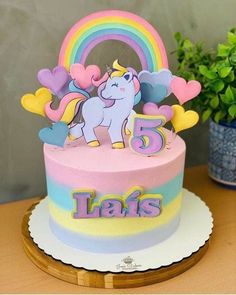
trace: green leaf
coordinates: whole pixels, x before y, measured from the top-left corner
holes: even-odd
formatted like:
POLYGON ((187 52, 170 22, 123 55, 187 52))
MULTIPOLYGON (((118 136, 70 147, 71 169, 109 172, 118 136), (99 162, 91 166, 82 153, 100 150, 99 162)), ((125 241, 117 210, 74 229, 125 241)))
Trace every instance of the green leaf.
POLYGON ((231 56, 229 58, 230 62, 232 65, 236 65, 236 53, 235 53, 231 54, 231 56))
POLYGON ((235 92, 234 88, 230 87, 231 86, 228 86, 225 92, 225 94, 221 94, 220 96, 221 100, 224 104, 230 105, 234 103, 235 102, 235 98, 233 97, 235 97, 234 92, 235 92))
POLYGON ((216 109, 218 107, 219 103, 219 98, 220 97, 217 96, 213 97, 210 101, 210 106, 213 108, 211 109, 216 109))
POLYGON ((217 70, 219 70, 224 67, 229 67, 231 66, 228 60, 227 59, 219 60, 219 59, 214 63, 214 67, 215 66, 217 70))
POLYGON ((234 94, 230 86, 228 86, 225 92, 225 95, 228 101, 230 102, 234 102, 234 94))
POLYGON ((221 91, 222 89, 223 91, 224 86, 224 82, 221 80, 217 80, 213 82, 210 84, 211 89, 215 91, 217 93, 221 91))
POLYGON ((215 78, 219 78, 218 77, 217 73, 211 70, 208 70, 208 71, 205 76, 209 79, 212 80, 217 79, 215 78))
POLYGON ((236 88, 232 86, 231 85, 231 89, 233 93, 235 102, 236 102, 236 88))
POLYGON ((223 57, 227 57, 229 54, 231 48, 229 46, 222 44, 218 44, 217 53, 217 55, 223 57))
POLYGON ((214 120, 216 123, 220 123, 218 122, 223 119, 225 117, 226 113, 225 111, 221 110, 217 112, 216 113, 214 116, 214 120))
POLYGON ((223 67, 221 68, 220 68, 218 72, 220 77, 223 78, 227 77, 230 73, 232 69, 232 67, 223 67))
POLYGON ((232 45, 236 45, 236 35, 232 32, 228 32, 227 37, 228 43, 232 45))
POLYGON ((236 45, 230 45, 234 47, 231 47, 230 54, 229 56, 236 53, 236 45))
POLYGON ((223 103, 225 104, 229 104, 229 102, 225 94, 220 94, 220 98, 223 103))
POLYGON ((234 73, 232 70, 230 73, 224 80, 226 83, 230 83, 230 82, 234 81, 235 77, 234 73))
POLYGON ((236 118, 236 104, 233 105, 232 105, 228 108, 228 112, 229 114, 232 118, 236 118))
POLYGON ((211 115, 212 113, 212 109, 209 108, 203 112, 202 117, 202 121, 203 123, 207 121, 211 115))
POLYGON ((230 105, 234 102, 232 100, 228 98, 225 94, 220 94, 220 98, 223 103, 227 105, 230 105))
POLYGON ((192 59, 194 55, 192 51, 186 51, 185 56, 186 59, 188 60, 192 59))
POLYGON ((208 68, 204 65, 200 65, 199 68, 199 72, 203 75, 205 76, 207 74, 208 70, 208 68))
POLYGON ((185 39, 183 44, 183 48, 187 49, 191 49, 193 46, 192 42, 188 39, 185 39))
POLYGON ((174 37, 178 44, 179 42, 180 44, 180 42, 182 38, 182 34, 180 32, 176 32, 174 35, 174 37))
POLYGON ((217 79, 218 77, 217 73, 213 70, 209 70, 205 65, 201 65, 197 68, 199 68, 199 72, 204 76, 211 80, 217 79))

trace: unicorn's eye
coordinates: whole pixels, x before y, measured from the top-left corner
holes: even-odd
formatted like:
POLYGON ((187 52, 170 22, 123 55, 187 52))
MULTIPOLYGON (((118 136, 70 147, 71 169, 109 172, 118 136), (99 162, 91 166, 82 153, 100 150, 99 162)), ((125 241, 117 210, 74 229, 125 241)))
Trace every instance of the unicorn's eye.
POLYGON ((118 83, 115 83, 111 85, 111 87, 116 86, 114 87, 118 87, 118 83))

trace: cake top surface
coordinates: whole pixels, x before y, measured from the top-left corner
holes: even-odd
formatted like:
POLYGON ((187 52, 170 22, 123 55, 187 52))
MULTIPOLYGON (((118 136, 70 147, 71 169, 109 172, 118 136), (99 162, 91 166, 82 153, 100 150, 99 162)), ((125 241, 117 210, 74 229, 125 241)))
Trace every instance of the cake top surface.
POLYGON ((142 156, 131 151, 128 146, 128 137, 125 135, 125 140, 126 148, 119 150, 111 148, 111 143, 107 135, 107 131, 105 127, 99 127, 96 132, 97 136, 101 142, 100 146, 95 148, 91 147, 89 148, 83 138, 81 138, 73 142, 67 142, 63 148, 47 144, 44 145, 44 153, 46 157, 60 165, 84 171, 113 172, 138 170, 142 170, 167 164, 168 163, 185 153, 185 142, 177 135, 167 130, 169 144, 157 157, 150 157, 142 156))

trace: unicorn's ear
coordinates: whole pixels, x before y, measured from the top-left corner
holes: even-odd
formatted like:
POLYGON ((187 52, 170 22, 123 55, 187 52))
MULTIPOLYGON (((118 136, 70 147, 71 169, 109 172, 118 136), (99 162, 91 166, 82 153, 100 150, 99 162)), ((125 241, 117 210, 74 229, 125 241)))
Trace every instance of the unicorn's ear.
POLYGON ((131 80, 132 82, 133 76, 132 72, 126 72, 123 76, 130 84, 131 80))

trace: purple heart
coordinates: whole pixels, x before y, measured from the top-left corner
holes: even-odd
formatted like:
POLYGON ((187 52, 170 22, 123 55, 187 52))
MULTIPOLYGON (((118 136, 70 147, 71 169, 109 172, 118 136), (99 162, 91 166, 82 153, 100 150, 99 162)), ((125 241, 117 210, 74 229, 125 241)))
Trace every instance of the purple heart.
POLYGON ((166 117, 167 122, 171 120, 173 116, 173 111, 171 107, 172 106, 167 105, 163 105, 158 108, 158 107, 155 103, 149 102, 145 104, 144 104, 143 108, 143 112, 145 115, 154 116, 162 115, 166 117))
POLYGON ((161 69, 160 71, 156 72, 150 72, 145 70, 141 71, 138 75, 138 80, 139 78, 140 83, 148 83, 152 85, 152 86, 156 85, 156 84, 165 86, 167 89, 167 95, 165 96, 169 96, 171 92, 170 84, 173 79, 173 76, 170 70, 166 69, 161 69))
POLYGON ((63 87, 68 81, 69 79, 69 75, 67 71, 64 67, 60 66, 56 66, 51 72, 50 69, 42 69, 39 71, 37 76, 39 81, 41 84, 42 85, 49 89, 55 94, 59 94, 60 91, 63 87))

